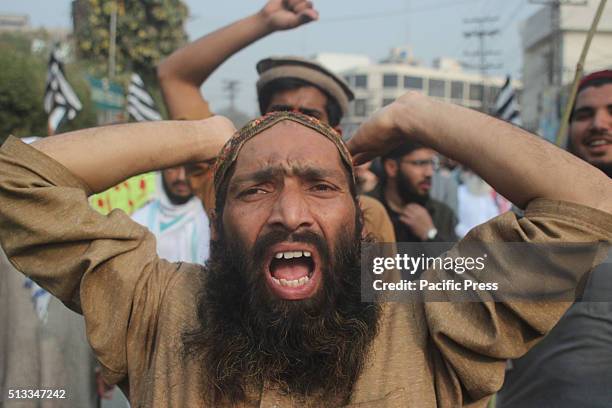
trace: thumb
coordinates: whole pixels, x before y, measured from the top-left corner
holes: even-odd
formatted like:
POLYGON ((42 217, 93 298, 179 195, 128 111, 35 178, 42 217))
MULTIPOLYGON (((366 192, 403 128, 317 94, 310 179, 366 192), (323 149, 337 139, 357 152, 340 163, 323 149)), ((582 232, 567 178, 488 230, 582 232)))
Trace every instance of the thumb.
POLYGON ((298 14, 298 19, 299 17, 300 24, 305 24, 319 19, 319 14, 316 10, 312 9, 306 9, 298 14))

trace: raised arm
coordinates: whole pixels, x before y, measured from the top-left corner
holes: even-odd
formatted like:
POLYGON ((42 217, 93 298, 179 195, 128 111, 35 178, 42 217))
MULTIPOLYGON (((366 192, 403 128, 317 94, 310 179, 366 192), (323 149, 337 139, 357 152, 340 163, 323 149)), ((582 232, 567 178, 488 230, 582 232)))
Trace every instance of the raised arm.
POLYGON ((92 193, 103 191, 134 175, 149 171, 173 166, 184 163, 206 161, 216 156, 225 142, 236 131, 230 121, 223 117, 216 116, 202 121, 175 121, 147 122, 94 128, 71 132, 34 142, 32 146, 59 162, 88 185, 92 193))
POLYGON ((214 71, 217 67, 234 54, 254 42, 276 31, 291 29, 317 19, 319 14, 313 9, 312 2, 303 0, 270 0, 262 10, 211 33, 188 45, 176 51, 162 62, 158 69, 158 77, 171 118, 178 119, 196 119, 205 118, 211 115, 208 105, 200 93, 200 88, 203 83, 214 71))
POLYGON ((612 213, 612 184, 607 176, 594 167, 538 137, 507 123, 467 108, 437 101, 417 93, 407 93, 377 113, 362 125, 348 144, 357 164, 361 163, 390 150, 409 138, 414 139, 471 168, 503 195, 522 209, 535 198, 542 198, 573 202, 612 213))

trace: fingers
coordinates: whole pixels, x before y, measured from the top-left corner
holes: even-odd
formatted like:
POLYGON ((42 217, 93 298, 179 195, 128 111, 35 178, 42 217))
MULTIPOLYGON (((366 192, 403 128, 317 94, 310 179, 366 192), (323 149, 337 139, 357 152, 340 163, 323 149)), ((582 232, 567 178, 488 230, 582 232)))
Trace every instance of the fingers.
POLYGON ((319 16, 319 14, 316 10, 312 9, 307 9, 302 12, 299 13, 300 22, 305 23, 318 20, 319 16))
POLYGON ((285 9, 291 11, 297 15, 301 23, 306 23, 312 21, 318 20, 319 16, 318 12, 314 9, 312 1, 302 0, 285 0, 284 5, 285 9))
POLYGON ((292 5, 292 6, 291 10, 298 14, 308 9, 313 9, 313 5, 311 1, 297 1, 296 4, 292 5))
POLYGON ((283 2, 283 6, 285 9, 293 11, 297 13, 301 11, 307 7, 312 8, 313 6, 312 2, 311 1, 303 0, 284 0, 283 2))
POLYGON ((408 203, 404 208, 404 209, 412 212, 417 211, 421 209, 425 209, 420 205, 415 203, 408 203))
POLYGON ((353 164, 354 166, 358 166, 366 163, 374 159, 376 156, 372 154, 366 153, 359 153, 352 156, 353 160, 353 164))
POLYGON ((362 164, 376 157, 376 155, 373 149, 369 149, 368 146, 369 145, 368 140, 367 131, 364 131, 364 125, 362 125, 346 144, 349 151, 353 157, 354 165, 362 164))
POLYGON ((413 218, 424 217, 428 214, 426 209, 422 206, 418 204, 414 203, 408 203, 403 209, 402 214, 408 217, 413 218))
POLYGON ((414 224, 415 220, 415 218, 413 217, 402 215, 400 215, 399 218, 400 222, 407 226, 411 226, 414 224))

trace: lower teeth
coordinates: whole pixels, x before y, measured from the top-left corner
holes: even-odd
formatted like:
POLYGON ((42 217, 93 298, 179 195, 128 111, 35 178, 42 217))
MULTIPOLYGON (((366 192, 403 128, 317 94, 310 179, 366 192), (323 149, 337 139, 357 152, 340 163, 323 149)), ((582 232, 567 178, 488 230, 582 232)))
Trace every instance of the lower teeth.
POLYGON ((308 276, 305 276, 301 278, 296 280, 292 280, 278 279, 274 277, 271 278, 276 282, 276 283, 286 287, 296 287, 301 286, 305 284, 310 280, 308 276))

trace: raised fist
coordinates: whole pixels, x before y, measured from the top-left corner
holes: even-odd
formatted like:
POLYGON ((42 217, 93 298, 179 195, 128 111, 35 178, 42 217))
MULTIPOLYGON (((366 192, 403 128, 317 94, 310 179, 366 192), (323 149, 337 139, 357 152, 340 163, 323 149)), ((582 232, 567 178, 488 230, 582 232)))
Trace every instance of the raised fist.
POLYGON ((318 19, 318 12, 314 9, 311 1, 299 0, 270 0, 260 12, 265 19, 267 23, 272 30, 285 30, 294 28, 304 24, 318 19))

